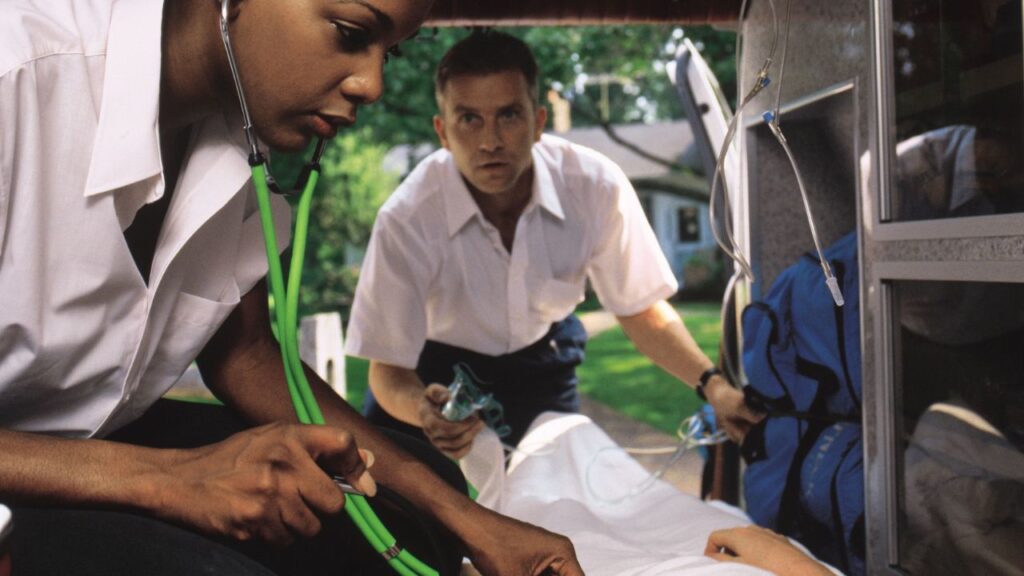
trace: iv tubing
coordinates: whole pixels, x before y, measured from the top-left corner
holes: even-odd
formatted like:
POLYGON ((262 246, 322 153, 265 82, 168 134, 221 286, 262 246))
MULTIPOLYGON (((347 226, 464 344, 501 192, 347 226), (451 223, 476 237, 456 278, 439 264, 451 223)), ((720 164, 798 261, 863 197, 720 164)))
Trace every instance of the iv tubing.
MULTIPOLYGON (((755 280, 752 269, 733 236, 728 187, 724 177, 725 161, 736 132, 743 109, 764 88, 770 83, 769 71, 777 48, 779 32, 779 21, 774 0, 769 0, 773 23, 773 36, 768 55, 758 74, 754 85, 740 103, 729 124, 717 161, 711 184, 709 207, 709 218, 713 235, 718 245, 741 269, 741 273, 751 282, 755 280), (715 212, 718 184, 721 177, 723 195, 723 204, 726 214, 723 239, 717 225, 715 212)), ((826 284, 837 306, 843 306, 844 300, 838 282, 824 256, 811 209, 809 199, 798 165, 779 124, 782 88, 791 22, 792 0, 787 0, 786 17, 786 33, 782 49, 782 57, 773 110, 766 112, 763 117, 772 134, 782 147, 794 172, 812 237, 826 284)), ((748 0, 743 0, 740 11, 740 21, 738 25, 736 55, 738 64, 741 58, 742 21, 748 0)))
MULTIPOLYGON (((786 154, 796 178, 812 238, 826 285, 836 305, 844 306, 844 299, 837 281, 829 264, 823 253, 807 192, 797 163, 780 126, 780 107, 782 86, 791 22, 790 16, 792 0, 787 0, 786 31, 780 65, 780 74, 777 89, 774 111, 766 112, 763 116, 771 132, 786 154)), ((769 0, 772 5, 774 17, 774 3, 769 0)))
MULTIPOLYGON (((776 98, 774 110, 774 116, 777 122, 780 115, 781 95, 788 48, 789 35, 791 26, 791 12, 792 0, 787 0, 786 17, 786 31, 783 43, 781 58, 780 62, 779 77, 776 88, 776 98)), ((778 23, 776 18, 776 29, 777 31, 778 23)), ((773 7, 773 18, 774 16, 774 5, 773 7)))
POLYGON ((790 162, 793 167, 801 197, 806 212, 808 216, 808 222, 811 232, 814 244, 819 257, 819 262, 827 279, 833 277, 831 269, 823 255, 823 251, 821 247, 813 217, 811 208, 801 174, 797 167, 796 161, 788 144, 789 143, 776 124, 772 130, 790 162))
MULTIPOLYGON (((754 85, 740 102, 735 113, 731 119, 717 159, 710 190, 709 219, 713 236, 719 246, 741 269, 743 275, 752 283, 755 279, 752 269, 735 240, 732 230, 730 199, 727 181, 724 177, 725 161, 736 133, 743 110, 770 82, 768 72, 775 56, 778 39, 778 22, 774 2, 769 0, 769 4, 773 15, 773 37, 769 53, 758 74, 754 85), (726 213, 724 224, 724 239, 718 228, 715 206, 718 192, 718 181, 722 181, 723 207, 726 213)), ((742 20, 749 0, 743 0, 740 11, 736 44, 737 70, 740 70, 741 54, 742 20)))

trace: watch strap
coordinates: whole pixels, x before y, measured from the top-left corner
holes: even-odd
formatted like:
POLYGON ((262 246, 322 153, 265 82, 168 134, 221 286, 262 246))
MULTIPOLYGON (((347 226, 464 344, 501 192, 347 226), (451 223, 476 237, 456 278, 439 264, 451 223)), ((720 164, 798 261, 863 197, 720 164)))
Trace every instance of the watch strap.
POLYGON ((713 366, 706 370, 700 375, 698 384, 696 387, 696 392, 699 398, 706 402, 707 398, 704 389, 712 377, 721 373, 720 368, 713 366))

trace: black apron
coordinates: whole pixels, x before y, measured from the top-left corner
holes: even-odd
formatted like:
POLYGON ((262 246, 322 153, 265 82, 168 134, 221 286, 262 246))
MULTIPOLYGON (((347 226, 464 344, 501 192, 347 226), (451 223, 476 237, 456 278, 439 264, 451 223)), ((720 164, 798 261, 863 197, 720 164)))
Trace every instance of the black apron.
MULTIPOLYGON (((587 336, 582 324, 574 314, 554 324, 546 335, 531 345, 509 354, 492 356, 434 341, 427 341, 419 358, 416 373, 424 384, 435 383, 450 384, 454 378, 454 366, 459 363, 467 364, 478 379, 478 385, 483 392, 492 394, 504 409, 504 421, 511 429, 510 435, 502 439, 508 444, 516 445, 536 416, 546 411, 575 413, 579 411, 578 381, 575 369, 583 360, 587 336)), ((376 425, 394 429, 423 439, 422 430, 395 419, 382 408, 368 388, 362 408, 367 419, 376 425)))

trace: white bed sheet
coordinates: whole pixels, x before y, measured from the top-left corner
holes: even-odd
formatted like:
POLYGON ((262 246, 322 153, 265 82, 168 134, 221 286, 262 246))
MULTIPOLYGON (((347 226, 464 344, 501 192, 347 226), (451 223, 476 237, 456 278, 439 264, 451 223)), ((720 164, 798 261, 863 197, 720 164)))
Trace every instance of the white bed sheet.
POLYGON ((603 450, 617 445, 586 416, 548 413, 538 418, 520 444, 506 472, 502 474, 500 445, 493 433, 479 436, 470 455, 463 460, 463 471, 481 493, 479 501, 505 514, 570 537, 587 576, 724 575, 764 575, 770 572, 734 563, 719 563, 702 555, 708 536, 714 530, 751 524, 743 512, 726 504, 714 505, 684 493, 659 480, 639 494, 622 500, 628 488, 644 482, 650 474, 622 450, 603 450), (592 487, 587 487, 587 469, 591 466, 592 487))

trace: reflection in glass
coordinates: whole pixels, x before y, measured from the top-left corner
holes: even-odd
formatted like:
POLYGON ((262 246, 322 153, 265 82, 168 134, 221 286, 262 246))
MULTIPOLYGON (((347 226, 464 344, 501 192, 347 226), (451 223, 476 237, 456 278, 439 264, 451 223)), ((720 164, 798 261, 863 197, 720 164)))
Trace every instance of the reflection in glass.
POLYGON ((1024 60, 1022 56, 1021 0, 893 0, 893 67, 895 91, 895 182, 892 208, 896 220, 917 220, 1024 212, 1024 83, 1024 60))
POLYGON ((895 283, 897 319, 899 403, 902 438, 897 453, 902 455, 900 513, 900 567, 912 574, 1021 574, 1024 569, 1024 284, 904 281, 895 283))

